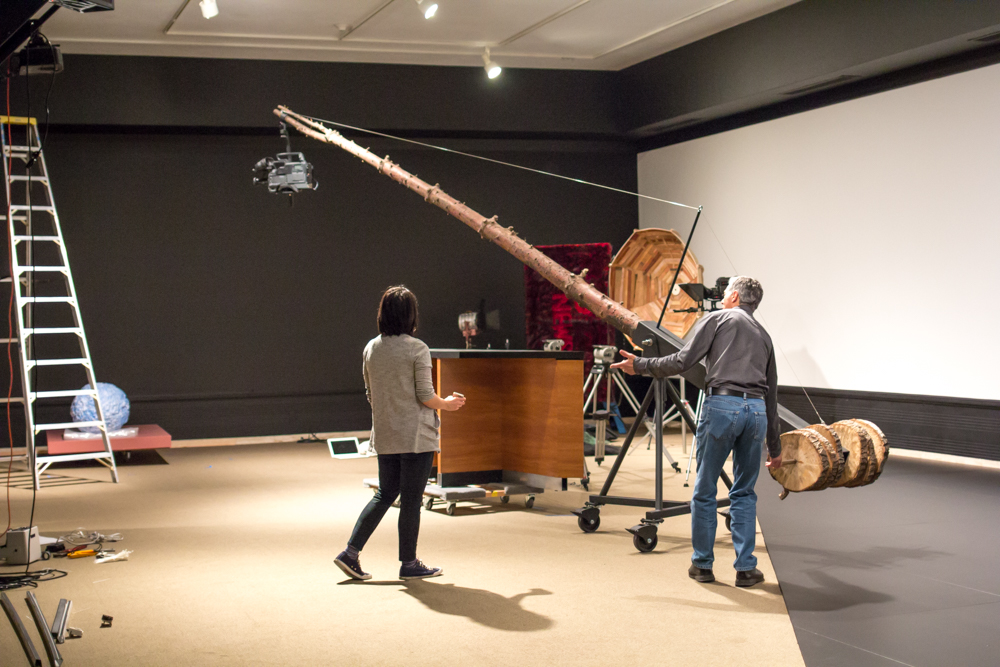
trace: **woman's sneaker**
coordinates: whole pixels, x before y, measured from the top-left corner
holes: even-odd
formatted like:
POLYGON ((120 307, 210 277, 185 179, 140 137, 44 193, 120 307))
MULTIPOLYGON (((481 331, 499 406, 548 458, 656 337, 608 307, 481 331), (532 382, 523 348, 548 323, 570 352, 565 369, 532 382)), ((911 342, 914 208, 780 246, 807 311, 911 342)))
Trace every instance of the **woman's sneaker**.
POLYGON ((351 558, 345 549, 334 560, 335 564, 346 574, 354 579, 361 580, 368 580, 372 578, 370 574, 363 571, 358 558, 351 558))
POLYGON ((430 568, 426 566, 418 559, 414 565, 401 565, 399 579, 406 580, 421 579, 439 576, 443 574, 442 568, 430 568))

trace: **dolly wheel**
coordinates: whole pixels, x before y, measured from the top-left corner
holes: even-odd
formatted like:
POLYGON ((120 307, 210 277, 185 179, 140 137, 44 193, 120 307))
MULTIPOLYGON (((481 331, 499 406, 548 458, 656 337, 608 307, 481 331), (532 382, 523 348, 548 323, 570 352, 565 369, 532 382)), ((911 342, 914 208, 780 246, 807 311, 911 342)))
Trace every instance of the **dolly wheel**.
POLYGON ((529 495, 525 500, 525 506, 529 509, 533 507, 535 499, 535 495, 529 495))
POLYGON ((633 535, 633 544, 637 550, 643 553, 648 553, 653 551, 657 545, 658 541, 658 536, 654 533, 651 538, 644 539, 638 535, 633 535))
POLYGON ((456 507, 456 503, 452 502, 447 505, 446 512, 449 516, 454 515, 456 507))
POLYGON ((504 495, 500 497, 500 501, 502 504, 506 504, 510 501, 508 500, 510 499, 508 495, 504 495))
POLYGON ((424 501, 424 506, 426 510, 430 510, 433 508, 434 502, 434 498, 430 496, 428 496, 424 501))
POLYGON ((581 530, 586 533, 593 533, 597 531, 600 525, 600 517, 596 516, 593 520, 588 521, 588 520, 581 516, 578 519, 578 525, 581 530))

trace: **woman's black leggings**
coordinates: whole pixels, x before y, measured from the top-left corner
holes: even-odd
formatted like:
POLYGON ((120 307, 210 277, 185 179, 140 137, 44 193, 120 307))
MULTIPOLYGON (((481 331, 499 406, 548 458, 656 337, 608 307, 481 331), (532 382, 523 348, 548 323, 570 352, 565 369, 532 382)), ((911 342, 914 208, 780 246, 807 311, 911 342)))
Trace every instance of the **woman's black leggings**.
POLYGON ((421 500, 432 468, 434 452, 378 455, 379 473, 379 488, 359 517, 348 545, 360 551, 364 546, 398 495, 400 499, 398 530, 399 534, 399 560, 405 563, 416 559, 416 548, 419 530, 421 500))

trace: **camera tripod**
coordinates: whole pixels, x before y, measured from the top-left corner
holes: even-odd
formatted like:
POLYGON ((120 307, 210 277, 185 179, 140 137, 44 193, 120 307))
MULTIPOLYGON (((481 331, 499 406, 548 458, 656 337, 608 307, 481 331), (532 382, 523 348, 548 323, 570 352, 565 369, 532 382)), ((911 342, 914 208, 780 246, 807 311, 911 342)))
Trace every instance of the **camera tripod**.
MULTIPOLYGON (((605 456, 607 425, 610 419, 611 393, 612 382, 617 386, 636 415, 636 420, 644 423, 651 437, 655 429, 653 422, 640 407, 639 401, 624 380, 623 371, 611 367, 617 350, 614 346, 602 346, 594 345, 594 361, 589 375, 583 387, 584 399, 584 414, 590 413, 596 422, 595 442, 595 460, 600 466, 605 456), (606 382, 605 410, 598 410, 597 394, 601 381, 606 382)), ((662 426, 680 417, 679 412, 673 414, 677 408, 673 405, 664 418, 656 420, 662 426)), ((667 450, 663 449, 663 454, 677 473, 681 472, 679 465, 667 450)), ((589 471, 586 475, 589 480, 589 471)))

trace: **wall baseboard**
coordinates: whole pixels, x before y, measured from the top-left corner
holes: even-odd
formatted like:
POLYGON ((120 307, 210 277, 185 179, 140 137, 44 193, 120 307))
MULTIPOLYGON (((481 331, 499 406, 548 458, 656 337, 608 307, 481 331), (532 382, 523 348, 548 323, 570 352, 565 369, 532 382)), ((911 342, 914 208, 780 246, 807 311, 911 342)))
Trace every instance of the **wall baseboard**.
MULTIPOLYGON (((1000 401, 917 395, 810 388, 805 388, 826 423, 852 418, 868 419, 878 425, 886 435, 892 450, 898 449, 969 459, 988 461, 1000 461, 1000 401)), ((802 387, 780 386, 778 394, 779 402, 809 422, 815 418, 815 413, 802 391, 802 387)))

